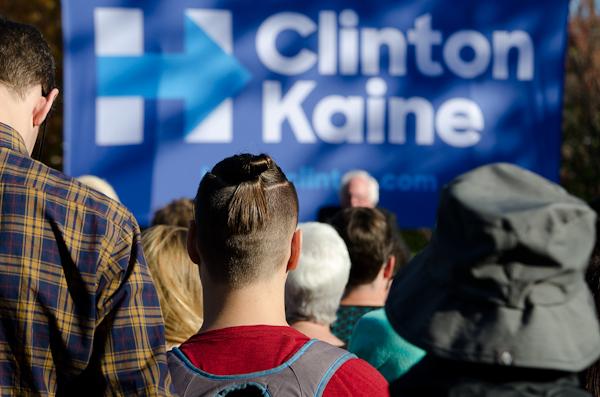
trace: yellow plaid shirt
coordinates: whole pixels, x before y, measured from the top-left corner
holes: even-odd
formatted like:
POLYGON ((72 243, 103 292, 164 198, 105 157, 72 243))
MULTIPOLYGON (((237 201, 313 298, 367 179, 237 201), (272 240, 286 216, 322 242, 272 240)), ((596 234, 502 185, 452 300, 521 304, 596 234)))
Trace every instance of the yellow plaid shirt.
POLYGON ((170 385, 164 343, 164 328, 157 296, 143 255, 137 222, 122 205, 54 170, 30 158, 20 135, 10 127, 0 122, 0 395, 142 395, 146 396, 169 395, 170 385))

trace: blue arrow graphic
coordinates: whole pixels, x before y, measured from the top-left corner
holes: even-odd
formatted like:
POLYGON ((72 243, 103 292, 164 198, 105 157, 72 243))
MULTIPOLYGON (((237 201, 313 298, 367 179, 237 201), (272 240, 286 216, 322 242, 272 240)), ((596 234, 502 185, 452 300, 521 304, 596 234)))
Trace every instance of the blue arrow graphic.
POLYGON ((224 100, 237 94, 250 81, 250 74, 234 57, 226 53, 203 31, 189 17, 185 17, 185 37, 184 52, 172 54, 168 53, 162 54, 150 53, 139 56, 106 56, 97 58, 97 96, 138 96, 147 99, 183 99, 185 103, 185 136, 189 133, 224 100))

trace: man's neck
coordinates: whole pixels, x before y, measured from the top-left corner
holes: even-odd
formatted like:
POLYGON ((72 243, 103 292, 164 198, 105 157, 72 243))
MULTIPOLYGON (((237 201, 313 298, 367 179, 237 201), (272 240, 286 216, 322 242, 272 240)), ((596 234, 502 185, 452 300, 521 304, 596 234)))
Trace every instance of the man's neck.
POLYGON ((31 118, 26 111, 28 108, 27 102, 23 102, 16 95, 0 85, 0 122, 7 125, 16 130, 23 140, 30 153, 33 149, 37 135, 36 131, 31 128, 31 118))
POLYGON ((370 306, 379 307, 384 305, 388 294, 388 289, 383 288, 376 283, 366 284, 354 287, 346 293, 341 301, 341 305, 350 306, 370 306))
POLYGON ((329 325, 325 325, 307 321, 300 320, 302 321, 297 321, 290 325, 293 327, 293 328, 311 338, 315 338, 326 342, 339 347, 344 345, 344 342, 335 336, 331 331, 329 325))
POLYGON ((240 289, 233 290, 217 285, 211 285, 207 284, 203 291, 204 319, 200 332, 236 326, 253 325, 264 325, 287 326, 285 315, 284 294, 284 282, 272 280, 268 280, 240 289))

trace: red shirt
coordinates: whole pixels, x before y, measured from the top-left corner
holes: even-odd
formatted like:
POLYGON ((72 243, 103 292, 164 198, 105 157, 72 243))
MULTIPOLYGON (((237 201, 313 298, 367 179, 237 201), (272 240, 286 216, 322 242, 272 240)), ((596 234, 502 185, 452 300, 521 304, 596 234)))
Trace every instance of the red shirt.
MULTIPOLYGON (((257 325, 233 327, 210 331, 195 335, 181 345, 180 349, 195 367, 216 375, 226 375, 248 373, 266 370, 279 366, 293 356, 310 338, 290 327, 257 325)), ((335 373, 325 388, 323 397, 332 397, 362 396, 367 397, 389 396, 388 383, 377 370, 361 359, 351 359, 342 365, 335 373)))

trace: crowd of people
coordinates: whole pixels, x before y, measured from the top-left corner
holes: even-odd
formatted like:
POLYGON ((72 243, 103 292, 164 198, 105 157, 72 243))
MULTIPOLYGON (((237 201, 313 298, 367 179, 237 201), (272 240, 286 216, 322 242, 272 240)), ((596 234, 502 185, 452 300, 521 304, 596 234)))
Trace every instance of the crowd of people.
POLYGON ((0 18, 0 395, 287 396, 600 396, 600 327, 598 321, 600 297, 600 249, 595 234, 599 224, 594 209, 559 186, 531 172, 510 164, 489 164, 456 177, 442 191, 435 229, 428 245, 414 257, 403 240, 394 214, 377 206, 378 182, 364 170, 351 171, 342 178, 339 207, 324 208, 318 222, 298 223, 298 197, 293 184, 270 155, 238 154, 224 159, 202 176, 194 199, 178 199, 156 213, 151 226, 141 232, 137 222, 107 183, 90 175, 73 179, 30 158, 38 133, 58 94, 54 84, 55 64, 45 41, 35 28, 0 18))

